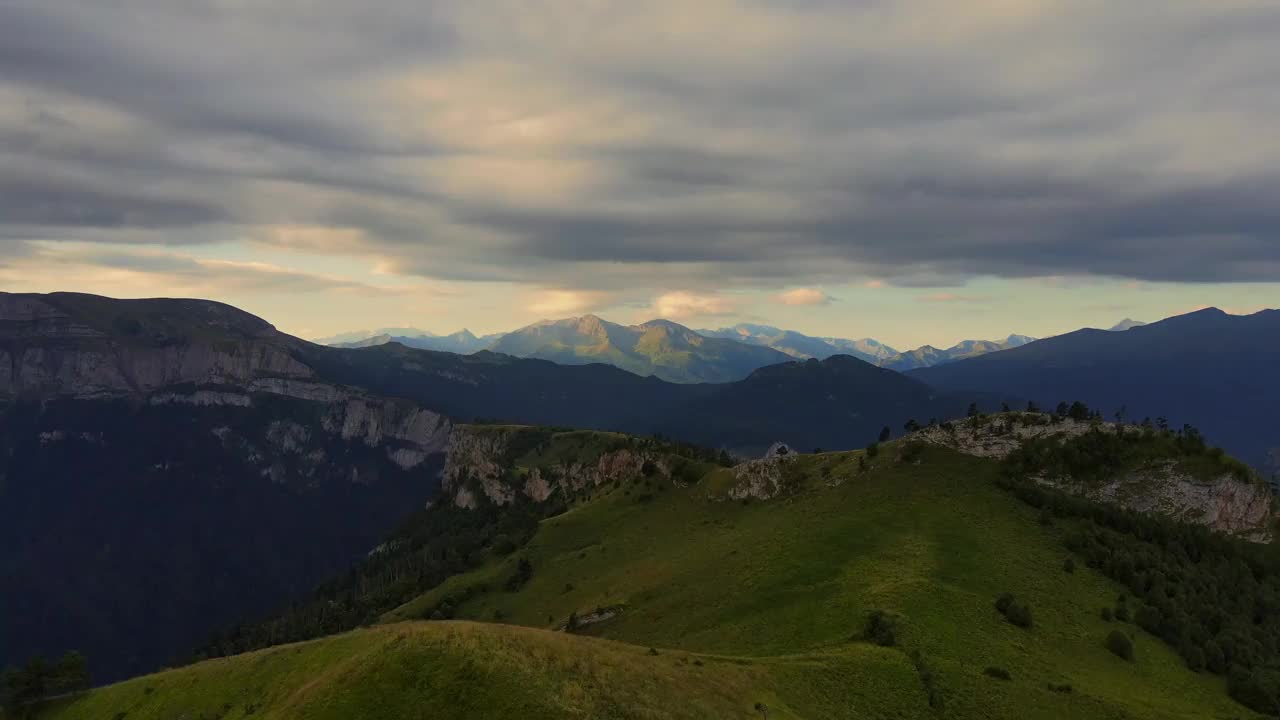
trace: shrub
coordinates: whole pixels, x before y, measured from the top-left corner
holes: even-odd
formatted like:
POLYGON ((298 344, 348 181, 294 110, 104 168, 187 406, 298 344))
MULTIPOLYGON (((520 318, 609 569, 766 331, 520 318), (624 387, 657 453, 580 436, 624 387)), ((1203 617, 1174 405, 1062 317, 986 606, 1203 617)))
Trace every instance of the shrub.
POLYGON ((531 578, 533 571, 531 564, 527 558, 521 558, 517 564, 516 572, 508 578, 505 588, 508 592, 515 592, 521 589, 531 578))
POLYGON ((1228 692, 1237 701, 1253 710, 1270 715, 1280 714, 1280 672, 1269 670, 1256 669, 1251 671, 1235 665, 1228 676, 1228 692))
POLYGON ((1127 661, 1132 661, 1134 656, 1132 641, 1126 634, 1118 630, 1113 630, 1108 635, 1106 639, 1106 647, 1115 655, 1127 661))
POLYGON ((649 649, 647 654, 651 656, 655 656, 659 655, 659 652, 655 649, 657 648, 649 648, 649 649))
POLYGON ((1009 622, 1020 627, 1030 628, 1033 624, 1030 608, 1017 602, 1011 593, 1003 593, 997 599, 995 606, 998 611, 1005 616, 1009 622))
POLYGON ((869 641, 881 646, 888 647, 896 645, 896 620, 883 610, 875 610, 869 616, 864 631, 864 638, 869 641))
POLYGON ((1128 622, 1130 619, 1130 614, 1127 605, 1122 602, 1116 606, 1113 616, 1117 621, 1124 622, 1128 622))
POLYGON ((933 671, 927 664, 921 653, 917 650, 912 650, 910 657, 916 669, 921 682, 926 691, 929 705, 935 710, 941 710, 944 704, 944 698, 938 685, 936 677, 933 671))
POLYGON ((1010 673, 1005 668, 994 666, 989 666, 983 671, 985 675, 994 678, 1007 681, 1012 680, 1010 673))
POLYGON ((1069 684, 1059 684, 1049 683, 1047 686, 1050 691, 1066 694, 1069 694, 1073 692, 1073 687, 1069 684))
POLYGON ((1019 627, 1026 628, 1032 628, 1033 621, 1030 609, 1026 606, 1016 602, 1009 606, 1008 610, 1005 614, 1006 618, 1013 624, 1019 627))
POLYGON ((1110 623, 1113 619, 1113 615, 1112 611, 1110 607, 1103 607, 1101 611, 1101 618, 1105 621, 1110 623))
POLYGON ((877 442, 873 442, 866 447, 866 457, 874 458, 878 455, 879 451, 879 445, 877 442))
POLYGON ((1063 568, 1064 572, 1069 573, 1074 573, 1075 569, 1075 563, 1073 558, 1068 557, 1064 560, 1063 564, 1063 568))
POLYGON ((899 461, 905 464, 911 464, 921 461, 924 451, 924 442, 912 441, 904 444, 901 449, 899 456, 899 461))
POLYGON ((509 555, 517 549, 517 545, 510 537, 505 534, 500 534, 494 537, 492 544, 493 552, 500 557, 504 557, 509 555))

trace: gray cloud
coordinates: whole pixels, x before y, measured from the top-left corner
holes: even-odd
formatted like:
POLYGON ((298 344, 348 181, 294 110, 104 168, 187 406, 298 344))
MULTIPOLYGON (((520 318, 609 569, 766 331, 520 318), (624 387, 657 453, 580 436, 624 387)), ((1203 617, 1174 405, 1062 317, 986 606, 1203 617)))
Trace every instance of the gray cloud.
MULTIPOLYGON (((1271 129, 1280 108, 1279 54, 1280 8, 1251 2, 1010 3, 966 9, 933 0, 863 3, 710 0, 705 3, 597 4, 588 12, 572 3, 390 2, 373 14, 342 2, 227 4, 203 0, 18 0, 0 4, 0 247, 16 254, 21 239, 193 244, 247 235, 271 243, 277 226, 332 226, 342 244, 308 246, 309 251, 366 252, 400 272, 461 280, 503 280, 588 289, 799 286, 863 277, 914 287, 955 286, 974 276, 1086 275, 1158 281, 1273 281, 1280 276, 1280 141, 1271 129)), ((101 254, 93 261, 141 269, 159 260, 101 254)), ((200 263, 154 272, 214 272, 200 263)))

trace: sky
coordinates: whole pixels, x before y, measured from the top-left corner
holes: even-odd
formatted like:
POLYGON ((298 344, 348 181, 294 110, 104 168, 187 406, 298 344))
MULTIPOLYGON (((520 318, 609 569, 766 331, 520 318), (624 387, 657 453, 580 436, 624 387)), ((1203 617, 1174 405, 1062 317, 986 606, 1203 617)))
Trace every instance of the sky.
POLYGON ((120 297, 197 296, 236 304, 304 338, 388 325, 491 333, 545 318, 595 313, 625 323, 664 317, 698 328, 759 321, 822 336, 873 337, 900 348, 1022 333, 1040 337, 1129 318, 1153 320, 1209 305, 1240 314, 1280 305, 1280 5, 1272 0, 993 0, 979 4, 940 0, 458 0, 386 0, 373 4, 326 0, 0 0, 0 291, 87 291, 120 297))

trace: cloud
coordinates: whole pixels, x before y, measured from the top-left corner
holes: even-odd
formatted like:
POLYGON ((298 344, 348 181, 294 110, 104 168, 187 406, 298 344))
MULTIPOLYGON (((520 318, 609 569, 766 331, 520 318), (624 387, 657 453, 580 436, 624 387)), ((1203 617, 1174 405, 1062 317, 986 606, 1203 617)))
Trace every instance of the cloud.
POLYGON ((919 298, 925 302, 938 303, 975 303, 986 302, 988 298, 952 293, 940 292, 927 295, 919 298))
POLYGON ((775 301, 785 305, 796 306, 814 306, 827 305, 834 301, 833 297, 815 288, 796 288, 773 296, 775 301))
POLYGON ((77 247, 50 247, 44 245, 3 268, 0 278, 10 285, 36 286, 46 290, 62 287, 95 288, 102 292, 131 296, 144 292, 157 294, 176 293, 216 297, 227 293, 357 293, 363 296, 394 295, 412 291, 430 295, 432 290, 423 288, 379 287, 341 277, 299 271, 263 262, 241 262, 198 258, 178 253, 77 247))
POLYGON ((692 318, 733 315, 737 310, 736 304, 725 298, 714 294, 706 294, 683 291, 673 291, 655 298, 652 308, 654 313, 660 318, 679 320, 692 318))
POLYGON ((556 317, 591 311, 612 304, 609 293, 555 289, 538 291, 532 294, 526 307, 531 311, 538 314, 556 317))
POLYGON ((1009 2, 972 7, 932 0, 865 3, 710 0, 645 2, 388 0, 374 17, 338 0, 275 4, 148 0, 17 2, 0 4, 0 256, 27 240, 113 244, 212 245, 233 237, 307 253, 367 256, 387 273, 465 281, 502 281, 571 291, 644 293, 695 287, 772 289, 850 282, 871 286, 958 287, 977 277, 1112 277, 1145 282, 1274 282, 1280 275, 1280 139, 1273 131, 1280 79, 1259 69, 1280 65, 1280 6, 1252 1, 1140 0, 1131 3, 1009 2))

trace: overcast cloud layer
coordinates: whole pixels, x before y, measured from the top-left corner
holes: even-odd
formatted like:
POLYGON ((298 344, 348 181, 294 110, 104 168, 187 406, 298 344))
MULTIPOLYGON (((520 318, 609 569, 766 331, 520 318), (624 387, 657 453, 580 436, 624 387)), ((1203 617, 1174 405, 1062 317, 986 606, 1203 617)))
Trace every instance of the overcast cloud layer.
POLYGON ((999 1, 667 0, 636 2, 581 0, 350 3, 336 0, 0 0, 0 266, 24 261, 39 271, 69 260, 56 247, 75 240, 76 263, 227 278, 241 269, 255 282, 359 292, 360 281, 245 265, 252 256, 202 262, 159 254, 232 241, 323 256, 365 253, 383 274, 443 281, 506 281, 549 290, 586 293, 770 290, 785 304, 825 304, 830 298, 811 287, 840 281, 931 288, 961 285, 976 277, 1096 276, 1158 282, 1275 282, 1280 275, 1280 6, 1272 0, 999 1))

